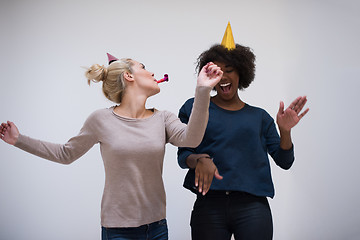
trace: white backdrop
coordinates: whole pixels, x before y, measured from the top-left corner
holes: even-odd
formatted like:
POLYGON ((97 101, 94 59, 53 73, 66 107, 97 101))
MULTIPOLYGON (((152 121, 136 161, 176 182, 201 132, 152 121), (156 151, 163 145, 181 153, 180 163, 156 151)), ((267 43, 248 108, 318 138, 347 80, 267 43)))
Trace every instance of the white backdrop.
MULTIPOLYGON (((141 62, 160 79, 167 72, 171 81, 161 85, 161 93, 149 99, 148 106, 176 113, 186 99, 193 96, 195 84, 195 60, 200 53, 221 40, 228 21, 230 20, 236 42, 251 47, 257 56, 256 80, 248 89, 240 93, 243 100, 249 104, 262 107, 275 117, 280 99, 287 105, 298 95, 308 95, 310 112, 293 131, 296 159, 291 171, 284 171, 271 164, 276 191, 276 197, 270 200, 274 221, 274 240, 358 239, 360 234, 359 189, 358 124, 359 114, 356 102, 359 89, 360 24, 359 13, 360 4, 356 1, 287 1, 283 0, 267 1, 153 1, 107 0, 101 1, 47 0, 39 1, 1 0, 0 5, 1 49, 0 122, 10 120, 15 122, 23 134, 51 142, 64 143, 78 132, 87 116, 95 110, 113 105, 102 95, 100 83, 88 87, 82 67, 96 63, 107 64, 106 51, 118 57, 131 57, 141 62)), ((4 143, 0 143, 0 240, 50 239, 55 240, 100 239, 100 204, 104 181, 104 172, 98 144, 74 164, 66 166, 43 160, 4 143)), ((181 186, 186 172, 178 167, 175 147, 168 144, 164 167, 164 177, 167 193, 167 212, 170 240, 190 240, 189 218, 195 196, 181 186)))

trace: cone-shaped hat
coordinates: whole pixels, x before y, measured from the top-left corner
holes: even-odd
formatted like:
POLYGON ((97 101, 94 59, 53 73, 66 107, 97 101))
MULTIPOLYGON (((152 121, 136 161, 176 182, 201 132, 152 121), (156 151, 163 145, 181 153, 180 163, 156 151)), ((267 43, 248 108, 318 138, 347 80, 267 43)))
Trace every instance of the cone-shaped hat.
POLYGON ((223 37, 221 44, 223 46, 229 50, 233 49, 235 48, 235 44, 232 32, 231 25, 230 27, 230 23, 229 21, 223 37))
POLYGON ((110 64, 114 61, 120 60, 119 59, 115 57, 108 53, 107 52, 108 60, 109 64, 110 64))

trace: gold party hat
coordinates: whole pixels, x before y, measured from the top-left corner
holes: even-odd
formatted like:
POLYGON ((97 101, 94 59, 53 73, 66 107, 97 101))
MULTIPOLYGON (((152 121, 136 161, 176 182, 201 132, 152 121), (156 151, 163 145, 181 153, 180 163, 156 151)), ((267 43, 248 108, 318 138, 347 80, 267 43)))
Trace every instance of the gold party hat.
POLYGON ((233 36, 232 31, 230 24, 230 22, 229 21, 225 31, 221 44, 223 46, 229 50, 235 49, 235 44, 233 36))

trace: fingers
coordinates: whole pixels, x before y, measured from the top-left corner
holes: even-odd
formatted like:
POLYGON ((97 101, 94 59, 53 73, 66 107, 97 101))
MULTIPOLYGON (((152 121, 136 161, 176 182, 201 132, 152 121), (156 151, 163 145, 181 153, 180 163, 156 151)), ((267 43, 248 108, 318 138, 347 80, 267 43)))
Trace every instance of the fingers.
POLYGON ((299 120, 304 116, 306 115, 309 110, 309 108, 307 108, 304 112, 299 115, 299 120))
POLYGON ((301 98, 296 106, 296 110, 294 110, 298 113, 300 113, 307 101, 307 100, 306 96, 305 96, 301 98))
POLYGON ((203 171, 197 168, 195 170, 195 186, 198 187, 198 191, 201 193, 203 193, 203 190, 207 188, 208 182, 208 176, 202 172, 203 171))
POLYGON ((2 123, 0 126, 0 139, 4 140, 4 136, 10 127, 8 123, 2 123))
POLYGON ((0 138, 7 143, 13 145, 15 145, 19 136, 19 132, 16 126, 13 122, 7 121, 7 123, 2 123, 0 129, 0 138))
POLYGON ((281 101, 280 102, 278 113, 280 114, 284 112, 284 103, 285 102, 281 101))
POLYGON ((211 62, 209 62, 202 68, 198 76, 197 83, 198 86, 204 86, 213 87, 221 80, 223 73, 220 67, 211 62))
POLYGON ((4 128, 3 124, 4 124, 3 122, 0 126, 0 139, 3 139, 4 133, 4 128))
POLYGON ((214 177, 219 180, 223 179, 223 178, 219 173, 211 158, 201 158, 200 159, 195 169, 195 185, 198 189, 199 193, 203 195, 205 195, 210 189, 210 187, 214 178, 214 177))
POLYGON ((289 106, 289 108, 293 110, 297 113, 299 113, 303 108, 307 101, 307 97, 305 96, 300 96, 296 98, 289 106))
POLYGON ((207 193, 210 187, 212 181, 212 177, 209 175, 203 175, 202 182, 200 182, 199 191, 201 193, 204 195, 207 193))
POLYGON ((304 107, 307 102, 307 97, 305 96, 300 96, 295 99, 284 112, 281 112, 282 108, 280 105, 279 110, 279 112, 277 116, 277 120, 278 126, 284 130, 288 131, 292 128, 297 125, 300 120, 308 113, 309 109, 310 108, 308 108, 301 113, 304 107))
POLYGON ((4 134, 10 126, 8 126, 10 125, 6 123, 2 123, 0 127, 0 130, 1 134, 4 134))
POLYGON ((289 108, 296 111, 295 108, 297 108, 297 104, 298 104, 302 97, 300 96, 298 97, 290 104, 288 108, 289 108))
MULTIPOLYGON (((299 118, 300 120, 309 110, 309 108, 307 108, 304 112, 299 115, 299 114, 302 110, 307 102, 307 97, 305 96, 299 96, 289 105, 288 109, 295 111, 299 118)), ((280 112, 280 110, 281 106, 279 109, 279 114, 280 112)))
POLYGON ((202 175, 202 177, 200 177, 198 192, 199 190, 199 193, 202 193, 202 195, 205 195, 209 190, 212 182, 213 176, 212 174, 208 174, 206 175, 202 175))
POLYGON ((195 187, 198 187, 199 185, 199 178, 200 174, 199 171, 198 172, 195 168, 195 187))
POLYGON ((223 73, 220 67, 219 67, 213 63, 211 62, 210 62, 205 65, 205 70, 208 76, 211 77, 222 76, 222 72, 223 73))
POLYGON ((221 180, 223 179, 223 176, 220 175, 218 171, 218 169, 216 169, 215 174, 216 175, 214 175, 216 179, 221 180))
POLYGON ((3 123, 1 124, 1 128, 6 128, 9 124, 8 125, 9 121, 8 120, 8 123, 3 123))

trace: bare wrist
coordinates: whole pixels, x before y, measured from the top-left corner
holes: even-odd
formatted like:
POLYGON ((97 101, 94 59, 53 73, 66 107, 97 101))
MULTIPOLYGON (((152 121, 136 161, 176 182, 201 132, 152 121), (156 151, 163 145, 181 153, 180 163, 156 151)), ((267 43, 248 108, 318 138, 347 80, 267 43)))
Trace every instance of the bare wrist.
POLYGON ((196 159, 197 164, 198 162, 202 162, 203 163, 205 161, 212 161, 212 158, 209 156, 200 156, 200 157, 196 159))

